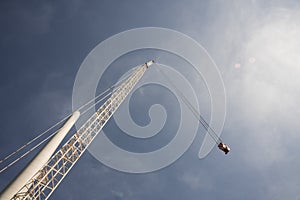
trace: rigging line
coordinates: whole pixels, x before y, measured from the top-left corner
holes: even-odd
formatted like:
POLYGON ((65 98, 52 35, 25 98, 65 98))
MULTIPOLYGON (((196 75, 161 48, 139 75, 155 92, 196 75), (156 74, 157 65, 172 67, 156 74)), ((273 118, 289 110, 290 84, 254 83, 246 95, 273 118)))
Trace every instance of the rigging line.
MULTIPOLYGON (((36 145, 32 148, 30 149, 22 155, 4 167, 0 170, 0 174, 1 173, 13 165, 21 159, 23 158, 35 149, 41 145, 54 135, 59 131, 56 131, 42 141, 36 145)), ((105 96, 96 102, 84 111, 82 114, 86 114, 84 113, 86 112, 95 105, 102 101, 103 100, 113 92, 108 93, 106 96, 105 96)))
MULTIPOLYGON (((54 128, 60 124, 72 115, 73 114, 70 114, 64 118, 46 130, 39 135, 34 138, 19 148, 15 151, 6 156, 4 159, 0 160, 0 164, 8 159, 25 148, 26 147, 28 146, 41 137, 54 128)), ((91 100, 87 103, 79 108, 80 109, 84 108, 87 105, 92 101, 97 98, 104 94, 105 92, 109 91, 110 88, 108 89, 104 92, 99 95, 93 99, 91 100)), ((107 96, 106 94, 105 98, 107 96)), ((85 110, 84 113, 86 112, 85 110)))
MULTIPOLYGON (((93 101, 94 103, 91 105, 89 106, 91 106, 95 105, 95 100, 97 99, 112 89, 112 87, 111 87, 107 89, 103 92, 95 97, 85 104, 81 106, 81 107, 77 109, 78 111, 79 109, 80 113, 84 113, 91 107, 85 108, 85 107, 92 103, 93 101), (86 109, 82 110, 84 108, 86 109)), ((107 97, 107 95, 108 95, 112 92, 110 92, 104 96, 107 97)))
POLYGON ((1 173, 6 170, 17 162, 23 158, 31 152, 33 151, 42 144, 48 140, 60 130, 60 129, 54 132, 46 138, 30 149, 22 155, 7 165, 0 170, 0 174, 1 173))
POLYGON ((183 98, 184 103, 188 106, 196 118, 201 124, 209 134, 216 143, 218 143, 219 138, 215 135, 210 132, 209 125, 208 127, 204 120, 199 117, 202 115, 198 115, 200 114, 196 111, 194 109, 187 100, 186 98, 180 97, 183 98))
MULTIPOLYGON (((55 124, 50 127, 39 135, 32 139, 28 142, 22 146, 20 147, 15 151, 14 151, 6 156, 2 159, 0 160, 0 164, 13 156, 17 153, 24 149, 24 148, 28 146, 41 137, 54 128, 60 124, 72 115, 71 113, 64 118, 55 124)), ((129 74, 125 76, 125 77, 118 81, 113 85, 86 103, 79 108, 78 110, 80 110, 82 109, 95 100, 106 93, 107 92, 113 88, 120 85, 130 74, 131 73, 127 73, 129 74)), ((135 70, 138 66, 129 70, 129 72, 133 72, 131 71, 135 70)), ((84 113, 87 111, 85 110, 82 112, 84 113)), ((90 108, 91 107, 87 108, 90 109, 90 108)), ((95 105, 94 103, 93 105, 95 105)))
POLYGON ((192 109, 194 113, 195 114, 197 119, 203 123, 201 123, 207 131, 209 131, 209 128, 214 133, 216 138, 220 138, 218 136, 205 120, 198 112, 194 107, 186 98, 183 94, 172 82, 167 76, 164 72, 160 71, 165 77, 172 85, 183 99, 184 101, 185 99, 185 104, 186 102, 189 106, 191 110, 192 109))
POLYGON ((203 117, 198 112, 193 106, 180 91, 177 92, 181 93, 181 98, 183 98, 184 99, 186 104, 188 104, 190 109, 194 112, 194 114, 199 121, 206 130, 215 141, 217 143, 218 141, 221 142, 221 139, 220 138, 209 125, 203 117))
MULTIPOLYGON (((173 83, 167 76, 166 74, 157 68, 162 75, 167 79, 177 92, 178 94, 184 102, 187 105, 194 115, 202 125, 204 127, 215 142, 218 143, 218 141, 221 141, 220 137, 216 134, 213 130, 204 119, 191 104, 185 97, 181 92, 173 83), (214 132, 211 132, 212 131, 214 132)), ((161 66, 163 65, 161 64, 160 64, 161 66)))
POLYGON ((162 75, 164 75, 166 79, 170 82, 177 92, 186 105, 188 106, 194 115, 210 135, 215 142, 220 141, 219 137, 215 134, 215 132, 212 133, 210 130, 212 130, 208 124, 204 119, 198 112, 194 107, 186 98, 183 94, 172 82, 167 76, 164 72, 161 71, 162 75))
POLYGON ((210 132, 209 125, 208 127, 206 123, 205 125, 205 121, 202 121, 204 120, 199 117, 201 116, 194 108, 184 96, 180 95, 180 96, 184 102, 189 108, 192 113, 193 113, 196 118, 201 124, 209 134, 216 143, 218 143, 218 139, 219 140, 218 136, 215 135, 210 132))
MULTIPOLYGON (((47 176, 48 176, 48 175, 50 171, 46 172, 40 180, 39 183, 40 185, 41 180, 45 179, 43 178, 47 176)), ((134 74, 132 74, 133 77, 129 80, 133 80, 140 71, 139 70, 134 74)), ((55 156, 54 154, 44 166, 48 164, 55 156)), ((97 119, 97 118, 92 122, 90 123, 89 127, 91 127, 91 126, 97 119)), ((82 134, 75 140, 78 140, 82 138, 83 134, 82 134)), ((60 158, 60 159, 56 161, 56 163, 60 162, 60 161, 63 157, 60 158)), ((92 133, 95 130, 96 126, 93 128, 92 129, 92 133)), ((104 111, 103 109, 99 115, 101 115, 104 111)), ((62 146, 64 146, 69 142, 67 141, 65 145, 62 146)), ((109 104, 110 106, 112 102, 110 102, 109 104)), ((80 129, 84 127, 84 125, 80 128, 80 129)), ((122 93, 118 94, 118 95, 122 95, 120 94, 122 93)), ((65 155, 67 152, 64 153, 64 154, 65 155)), ((86 124, 88 122, 87 120, 86 124)), ((39 173, 38 171, 37 174, 39 173)))
POLYGON ((222 142, 221 138, 217 135, 217 134, 209 125, 201 115, 199 116, 201 117, 203 121, 207 126, 218 138, 219 142, 222 142))
POLYGON ((217 142, 222 142, 221 138, 216 134, 216 133, 210 126, 203 117, 193 106, 185 97, 182 93, 183 98, 185 98, 187 103, 190 104, 190 108, 194 110, 194 111, 197 115, 199 120, 205 129, 209 132, 212 137, 213 134, 216 140, 216 142, 219 141, 217 142))
MULTIPOLYGON (((121 79, 112 86, 107 89, 103 92, 100 94, 103 94, 109 91, 110 91, 110 92, 100 99, 95 102, 83 111, 82 111, 81 115, 85 114, 88 110, 89 110, 95 105, 96 105, 107 97, 114 92, 112 89, 116 89, 120 87, 127 78, 133 74, 128 73, 128 74, 121 79)), ((101 95, 99 96, 98 94, 98 96, 94 98, 87 103, 83 106, 80 107, 79 110, 91 103, 93 101, 100 97, 101 95)), ((130 72, 134 71, 137 68, 141 66, 136 66, 138 67, 135 67, 128 71, 130 72)))
POLYGON ((46 130, 39 135, 34 138, 28 142, 24 145, 19 148, 15 151, 6 156, 5 158, 0 161, 0 163, 1 163, 5 161, 23 149, 35 141, 42 136, 48 132, 52 129, 54 128, 64 121, 72 115, 70 114, 64 118, 46 130))
POLYGON ((107 92, 110 91, 110 90, 120 86, 121 83, 125 80, 131 75, 130 72, 131 72, 137 68, 138 67, 139 67, 138 65, 137 67, 133 67, 133 68, 129 70, 128 74, 121 79, 119 80, 113 85, 108 88, 104 91, 95 97, 90 100, 86 103, 78 108, 79 111, 89 104, 96 100, 98 98, 103 95, 107 92))
POLYGON ((102 101, 111 94, 113 93, 111 92, 109 92, 109 93, 105 95, 105 96, 98 100, 87 108, 85 109, 87 110, 85 110, 80 114, 83 115, 89 110, 102 101))

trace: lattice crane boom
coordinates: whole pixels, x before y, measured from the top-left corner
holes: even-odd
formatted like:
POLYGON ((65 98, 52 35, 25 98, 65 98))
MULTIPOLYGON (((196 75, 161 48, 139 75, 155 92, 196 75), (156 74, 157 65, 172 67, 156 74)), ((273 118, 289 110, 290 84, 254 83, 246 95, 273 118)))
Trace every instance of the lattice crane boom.
POLYGON ((125 82, 118 87, 101 107, 94 113, 72 137, 64 144, 34 176, 20 189, 18 193, 14 195, 13 200, 36 199, 48 199, 61 182, 94 139, 130 92, 143 75, 148 67, 153 64, 153 61, 149 61, 143 65, 139 66, 125 82))

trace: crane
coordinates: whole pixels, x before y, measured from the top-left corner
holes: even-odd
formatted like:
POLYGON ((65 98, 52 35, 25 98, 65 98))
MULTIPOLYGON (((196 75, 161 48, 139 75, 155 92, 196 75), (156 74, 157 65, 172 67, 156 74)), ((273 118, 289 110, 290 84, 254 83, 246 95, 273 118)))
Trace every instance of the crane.
MULTIPOLYGON (((0 200, 5 200, 9 199, 13 200, 42 199, 48 199, 64 178, 82 155, 93 140, 102 129, 123 101, 143 75, 149 66, 150 66, 154 63, 153 59, 138 67, 133 72, 119 87, 115 89, 111 95, 99 109, 80 127, 76 133, 72 135, 62 147, 27 181, 25 183, 21 188, 14 193, 15 187, 8 186, 0 196, 0 200)), ((21 173, 10 185, 18 185, 21 173)), ((75 116, 71 116, 77 119, 79 114, 75 112, 75 116)), ((70 130, 70 124, 67 125, 66 131, 70 130)), ((63 139, 61 135, 60 137, 61 141, 63 139)), ((75 119, 72 119, 74 124, 75 119)))
MULTIPOLYGON (((80 112, 76 110, 64 125, 53 137, 48 143, 25 168, 0 195, 0 200, 20 200, 35 199, 44 200, 48 199, 92 142, 121 104, 137 83, 142 77, 145 72, 155 61, 151 60, 142 65, 138 66, 127 79, 126 79, 111 92, 111 96, 96 111, 67 141, 59 150, 55 152, 56 149, 79 117, 80 112)), ((206 130, 214 140, 220 149, 226 154, 231 150, 214 131, 188 100, 168 77, 164 72, 156 68, 163 77, 169 81, 182 100, 200 123, 206 130)), ((1 170, 1 172, 11 165, 9 165, 1 170)), ((7 158, 19 151, 18 149, 17 151, 7 157, 7 158)), ((0 163, 6 159, 0 161, 0 163)), ((10 163, 14 164, 15 162, 10 163)))

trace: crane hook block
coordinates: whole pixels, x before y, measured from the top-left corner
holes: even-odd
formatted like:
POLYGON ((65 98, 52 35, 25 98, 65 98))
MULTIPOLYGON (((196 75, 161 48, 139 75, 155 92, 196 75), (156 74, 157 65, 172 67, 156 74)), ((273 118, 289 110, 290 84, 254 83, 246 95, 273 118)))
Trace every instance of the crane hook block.
POLYGON ((222 142, 221 141, 218 145, 218 148, 226 154, 227 154, 231 151, 230 150, 229 146, 222 142))

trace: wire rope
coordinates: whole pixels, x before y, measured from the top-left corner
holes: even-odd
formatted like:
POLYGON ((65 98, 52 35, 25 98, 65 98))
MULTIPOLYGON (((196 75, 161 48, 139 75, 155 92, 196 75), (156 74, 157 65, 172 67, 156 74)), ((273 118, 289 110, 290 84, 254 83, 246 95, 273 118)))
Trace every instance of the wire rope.
MULTIPOLYGON (((113 93, 113 89, 119 88, 121 84, 130 76, 132 71, 136 69, 138 66, 129 70, 129 72, 122 79, 118 80, 115 84, 108 88, 104 91, 81 106, 76 110, 80 111, 82 115, 84 114, 94 106, 98 104, 106 98, 111 94, 113 93), (95 102, 92 104, 90 103, 95 102)), ((69 118, 72 114, 69 114, 61 120, 47 129, 37 136, 32 139, 28 142, 3 158, 3 159, 0 160, 0 164, 4 162, 34 142, 53 129, 59 125, 64 121, 69 118)), ((48 140, 60 130, 57 130, 51 134, 46 138, 33 147, 31 148, 20 156, 15 159, 1 169, 0 172, 1 173, 10 167, 23 158, 38 147, 48 140)))
MULTIPOLYGON (((165 73, 158 68, 156 68, 159 73, 170 83, 175 90, 176 92, 189 109, 193 114, 195 117, 201 124, 209 134, 211 137, 215 142, 217 144, 223 141, 221 139, 216 133, 209 125, 206 121, 197 110, 188 100, 183 94, 169 78, 165 73)), ((158 64, 157 62, 158 65, 163 66, 162 64, 158 64)))

